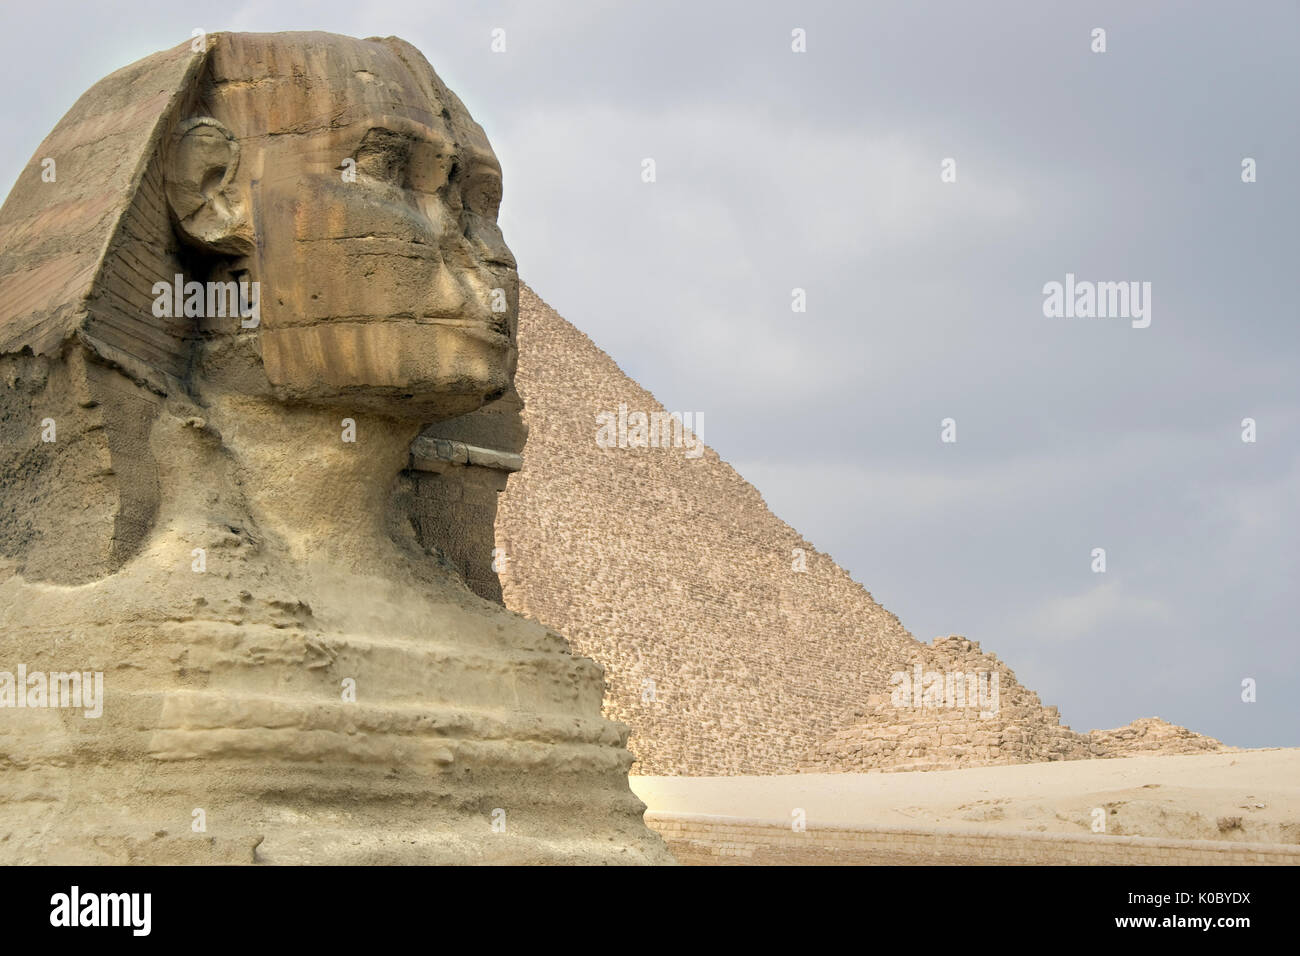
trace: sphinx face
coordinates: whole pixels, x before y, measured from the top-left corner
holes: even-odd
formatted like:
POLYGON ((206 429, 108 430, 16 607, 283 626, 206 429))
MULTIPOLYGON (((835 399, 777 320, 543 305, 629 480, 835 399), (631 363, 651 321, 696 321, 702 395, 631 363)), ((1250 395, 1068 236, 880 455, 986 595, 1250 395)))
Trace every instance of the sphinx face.
POLYGON ((259 283, 259 343, 266 377, 279 397, 430 422, 470 412, 506 391, 515 370, 518 282, 515 263, 496 223, 502 188, 500 167, 482 131, 415 49, 399 40, 361 40, 322 34, 302 34, 295 44, 273 44, 267 35, 235 35, 214 53, 207 107, 238 138, 240 154, 232 192, 240 198, 257 247, 248 260, 250 278, 259 283))

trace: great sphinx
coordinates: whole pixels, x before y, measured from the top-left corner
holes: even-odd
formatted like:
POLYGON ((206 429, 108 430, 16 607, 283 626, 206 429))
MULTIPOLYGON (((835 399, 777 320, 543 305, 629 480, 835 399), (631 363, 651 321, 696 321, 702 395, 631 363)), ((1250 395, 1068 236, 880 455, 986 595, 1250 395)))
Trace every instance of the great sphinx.
POLYGON ((493 602, 486 541, 466 542, 456 503, 474 465, 496 466, 488 492, 519 448, 480 448, 474 437, 512 423, 518 292, 516 265, 496 223, 502 173, 482 130, 414 47, 396 38, 360 40, 323 33, 215 34, 148 57, 105 78, 84 94, 37 150, 0 212, 0 857, 4 862, 145 863, 669 862, 627 783, 626 727, 602 719, 603 672, 553 632, 493 602), (426 478, 452 489, 442 517, 415 501, 426 478), (103 675, 99 716, 83 706, 97 675, 103 675))

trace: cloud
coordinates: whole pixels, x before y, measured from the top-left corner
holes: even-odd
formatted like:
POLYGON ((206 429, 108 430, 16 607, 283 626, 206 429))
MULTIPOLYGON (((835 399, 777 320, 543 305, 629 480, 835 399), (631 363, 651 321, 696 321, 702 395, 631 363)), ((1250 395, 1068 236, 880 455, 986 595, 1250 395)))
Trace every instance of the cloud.
POLYGON ((1173 618, 1173 610, 1161 600, 1144 595, 1127 593, 1123 584, 1110 580, 1100 582, 1085 591, 1061 597, 1048 598, 1032 608, 1014 626, 1039 635, 1043 641, 1066 642, 1095 637, 1107 630, 1139 631, 1152 625, 1165 624, 1173 618))

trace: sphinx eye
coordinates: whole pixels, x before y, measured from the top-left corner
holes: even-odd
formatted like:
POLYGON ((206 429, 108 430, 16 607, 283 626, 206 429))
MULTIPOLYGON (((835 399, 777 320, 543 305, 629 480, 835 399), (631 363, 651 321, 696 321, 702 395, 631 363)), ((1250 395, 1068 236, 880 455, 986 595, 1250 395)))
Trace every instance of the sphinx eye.
POLYGON ((358 172, 371 178, 400 187, 406 185, 411 149, 411 140, 406 135, 382 128, 373 128, 366 133, 354 156, 358 172))
POLYGON ((502 197, 502 183, 499 175, 491 168, 483 168, 476 171, 467 178, 462 188, 463 204, 471 211, 484 218, 494 222, 497 218, 502 197))

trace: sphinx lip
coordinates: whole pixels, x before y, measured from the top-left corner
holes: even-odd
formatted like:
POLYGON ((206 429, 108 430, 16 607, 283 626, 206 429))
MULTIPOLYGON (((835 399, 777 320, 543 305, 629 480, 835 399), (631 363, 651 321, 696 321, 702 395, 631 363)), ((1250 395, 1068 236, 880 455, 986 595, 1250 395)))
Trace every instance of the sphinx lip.
POLYGON ((417 320, 419 324, 437 325, 459 329, 472 337, 480 339, 489 344, 510 346, 510 338, 494 323, 489 323, 480 319, 422 316, 417 320))

